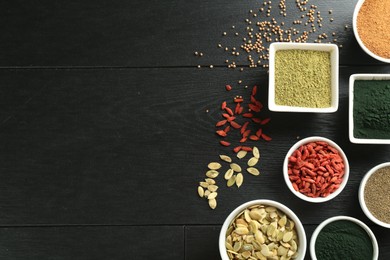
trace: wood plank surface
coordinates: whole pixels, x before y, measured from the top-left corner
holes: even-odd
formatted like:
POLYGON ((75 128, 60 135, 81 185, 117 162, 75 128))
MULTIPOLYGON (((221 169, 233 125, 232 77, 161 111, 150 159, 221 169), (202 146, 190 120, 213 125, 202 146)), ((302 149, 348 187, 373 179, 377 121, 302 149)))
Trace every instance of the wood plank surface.
MULTIPOLYGON (((340 79, 340 107, 336 113, 326 114, 272 113, 265 109, 263 114, 273 119, 263 130, 274 139, 270 142, 257 142, 263 156, 259 165, 262 174, 259 178, 248 175, 241 189, 225 187, 222 177, 218 178, 220 189, 217 209, 212 212, 205 201, 197 197, 196 191, 197 183, 204 178, 208 162, 217 160, 219 154, 233 155, 231 149, 219 145, 219 137, 215 135, 215 123, 221 119, 220 105, 223 100, 231 100, 234 95, 249 96, 249 90, 236 83, 239 78, 245 79, 243 83, 251 86, 258 83, 260 90, 257 98, 266 104, 266 74, 255 70, 233 73, 223 68, 211 70, 183 69, 140 69, 135 72, 127 69, 115 70, 96 69, 46 70, 0 70, 2 85, 1 92, 0 135, 2 162, 0 170, 3 178, 0 184, 0 223, 5 225, 42 224, 129 224, 133 225, 200 224, 220 224, 230 211, 243 202, 258 198, 266 198, 284 202, 298 214, 306 224, 316 224, 328 217, 341 214, 351 215, 365 219, 358 203, 357 194, 358 185, 365 172, 375 165, 388 160, 389 146, 359 145, 351 144, 348 139, 348 80, 351 73, 372 71, 389 72, 390 66, 381 66, 370 70, 360 67, 341 68, 340 79), (319 205, 304 202, 292 195, 285 185, 282 175, 282 165, 286 151, 300 138, 317 134, 333 139, 344 149, 350 161, 351 175, 347 187, 336 199, 319 205), (229 82, 235 88, 228 93, 223 87, 229 82)), ((238 144, 238 139, 232 138, 233 144, 238 144)))
POLYGON ((77 260, 96 259, 184 259, 184 227, 176 226, 64 226, 56 227, 14 227, 0 228, 0 258, 9 260, 48 259, 73 259, 77 260))
MULTIPOLYGON (((287 2, 287 17, 279 15, 278 1, 273 1, 272 17, 268 17, 258 11, 263 2, 254 0, 246 1, 203 0, 185 1, 170 0, 164 1, 130 1, 122 0, 113 2, 109 1, 54 1, 44 0, 37 4, 32 1, 17 1, 1 1, 0 6, 0 23, 4 25, 3 32, 0 36, 0 66, 98 66, 153 67, 211 65, 224 66, 226 59, 236 59, 238 64, 247 65, 247 54, 233 57, 217 47, 218 42, 230 48, 235 47, 239 48, 246 33, 246 19, 253 21, 254 30, 256 21, 268 21, 274 16, 279 24, 285 20, 285 30, 291 26, 305 31, 308 27, 291 24, 294 20, 301 19, 301 14, 295 5, 295 1, 287 2), (202 51, 205 55, 201 59, 193 56, 194 51, 202 51), (258 12, 258 17, 250 16, 249 9, 258 12), (229 33, 226 37, 221 36, 223 32, 229 33), (235 36, 236 31, 240 36, 235 36), (234 25, 235 29, 230 28, 234 25)), ((331 0, 329 1, 312 1, 308 4, 316 4, 323 18, 323 26, 307 40, 312 43, 320 33, 327 33, 331 42, 335 38, 343 47, 340 51, 340 64, 379 64, 361 50, 354 37, 352 29, 352 15, 357 0, 349 0, 343 1, 331 0), (335 20, 330 23, 330 17, 335 20), (350 29, 344 29, 347 24, 350 29), (332 9, 332 14, 327 13, 332 9), (336 36, 331 36, 334 31, 336 36)))
MULTIPOLYGON (((352 30, 352 17, 356 0, 309 1, 323 14, 323 26, 307 40, 312 43, 318 34, 325 33, 329 36, 327 40, 340 45, 340 105, 338 111, 330 114, 274 113, 267 110, 268 76, 265 68, 248 69, 248 55, 239 49, 249 29, 259 30, 255 23, 275 17, 278 23, 285 22, 285 28, 308 29, 303 25, 293 25, 293 21, 302 17, 293 1, 287 1, 287 17, 279 15, 278 1, 272 1, 272 17, 259 12, 265 1, 225 1, 221 0, 165 1, 90 1, 14 1, 0 2, 0 23, 4 26, 0 38, 0 239, 0 259, 219 259, 218 238, 220 228, 227 215, 238 205, 253 199, 273 199, 291 208, 304 223, 309 243, 312 232, 319 223, 332 216, 346 215, 358 218, 371 227, 379 243, 381 260, 390 259, 390 236, 388 230, 373 224, 360 209, 357 196, 360 180, 371 167, 389 160, 390 147, 386 145, 353 145, 348 138, 348 80, 352 73, 390 73, 390 66, 373 60, 360 49, 352 30), (231 149, 219 145, 220 138, 215 134, 215 123, 222 119, 220 105, 225 100, 231 105, 234 96, 239 95, 248 100, 252 85, 260 86, 256 97, 266 106, 260 115, 272 119, 262 130, 273 138, 271 142, 262 141, 248 143, 260 147, 261 157, 259 165, 261 175, 257 177, 246 175, 242 188, 227 188, 222 177, 218 177, 218 207, 211 211, 206 201, 198 197, 196 190, 199 181, 203 180, 209 162, 218 160, 220 154, 234 155, 231 149), (347 154, 351 169, 349 181, 344 191, 331 202, 312 204, 299 200, 286 187, 282 174, 282 163, 289 148, 299 139, 314 135, 328 137, 340 145, 347 154), (226 59, 236 62, 243 71, 227 69, 226 59), (241 52, 239 56, 230 54, 234 46, 241 52), (228 83, 234 88, 229 93, 224 89, 228 83), (204 53, 202 57, 194 56, 195 51, 204 53)), ((237 146, 239 137, 229 136, 229 141, 237 146)))

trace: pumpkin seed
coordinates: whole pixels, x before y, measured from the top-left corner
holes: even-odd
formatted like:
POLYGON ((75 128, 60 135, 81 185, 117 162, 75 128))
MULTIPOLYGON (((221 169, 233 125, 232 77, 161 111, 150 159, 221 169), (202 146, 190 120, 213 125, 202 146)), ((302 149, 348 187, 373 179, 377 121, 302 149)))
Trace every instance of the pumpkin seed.
POLYGON ((258 159, 260 158, 260 153, 258 148, 257 147, 253 147, 252 152, 254 157, 258 159))
POLYGON ((211 209, 215 209, 217 205, 217 203, 216 199, 212 199, 208 200, 209 205, 211 209))
POLYGON ((207 198, 208 198, 208 197, 211 192, 210 190, 205 190, 204 193, 204 197, 207 198))
POLYGON ((247 164, 251 167, 256 165, 258 161, 258 158, 254 157, 253 157, 249 159, 247 164))
POLYGON ((210 170, 206 172, 206 176, 210 178, 216 178, 219 174, 219 172, 215 170, 210 170))
POLYGON ((232 160, 229 156, 225 155, 219 155, 221 159, 222 160, 226 162, 227 162, 231 163, 232 161, 232 160))
POLYGON ((219 186, 214 185, 210 185, 206 188, 209 190, 212 192, 213 192, 217 191, 218 187, 219 186))
POLYGON ((288 242, 292 239, 293 235, 293 233, 291 232, 286 232, 283 237, 283 242, 288 242))
POLYGON ((236 176, 234 174, 227 182, 227 186, 230 187, 234 185, 236 180, 236 176))
POLYGON ((209 184, 215 184, 216 183, 214 179, 208 178, 206 178, 205 181, 206 182, 209 184))
POLYGON ((243 183, 243 177, 242 173, 238 173, 236 177, 236 186, 239 188, 243 183))
POLYGON ((222 166, 220 163, 216 162, 211 162, 208 164, 208 168, 211 170, 217 170, 221 168, 222 166))
POLYGON ((210 185, 206 182, 199 182, 199 185, 204 188, 206 188, 210 185))
POLYGON ((260 174, 259 170, 253 167, 249 167, 248 169, 247 167, 247 171, 251 174, 255 176, 261 175, 260 174))
POLYGON ((209 201, 211 199, 215 199, 217 197, 218 193, 216 192, 211 192, 208 196, 209 201))
POLYGON ((202 198, 204 195, 204 189, 200 186, 198 186, 198 195, 202 198))
POLYGON ((237 157, 240 159, 244 158, 246 156, 247 152, 248 151, 241 150, 237 153, 237 157))
POLYGON ((233 169, 228 169, 225 174, 224 176, 225 180, 229 180, 232 176, 234 172, 233 169))
POLYGON ((231 163, 230 166, 231 169, 233 169, 233 171, 237 172, 241 172, 242 171, 240 166, 239 165, 235 163, 231 163))

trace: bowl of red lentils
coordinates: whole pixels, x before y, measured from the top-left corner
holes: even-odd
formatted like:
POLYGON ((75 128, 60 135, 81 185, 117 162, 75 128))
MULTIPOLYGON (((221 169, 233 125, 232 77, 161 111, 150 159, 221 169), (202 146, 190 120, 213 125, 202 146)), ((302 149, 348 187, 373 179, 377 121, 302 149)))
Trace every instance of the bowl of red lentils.
POLYGON ((287 153, 283 165, 283 173, 286 184, 292 193, 301 199, 309 202, 318 203, 329 201, 339 195, 345 187, 347 183, 349 175, 349 165, 347 157, 341 148, 333 141, 327 138, 318 136, 313 136, 302 139, 294 144, 287 153))
POLYGON ((390 162, 385 162, 374 167, 367 172, 363 178, 360 185, 358 194, 360 206, 365 214, 370 220, 379 225, 386 228, 390 228, 390 162))

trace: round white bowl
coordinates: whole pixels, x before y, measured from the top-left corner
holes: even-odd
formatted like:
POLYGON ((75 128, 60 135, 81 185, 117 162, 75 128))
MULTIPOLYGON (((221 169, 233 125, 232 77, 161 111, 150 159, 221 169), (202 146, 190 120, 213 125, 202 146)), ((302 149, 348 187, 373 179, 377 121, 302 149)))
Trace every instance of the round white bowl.
POLYGON ((308 137, 301 140, 294 144, 287 153, 283 165, 283 171, 284 179, 288 188, 289 188, 291 192, 299 198, 306 201, 315 203, 319 203, 328 201, 334 198, 340 194, 345 187, 347 183, 349 176, 349 165, 348 160, 345 154, 341 148, 334 142, 330 139, 318 136, 314 136, 312 137, 308 137), (317 141, 322 141, 326 142, 339 151, 340 155, 344 162, 345 167, 345 171, 342 182, 339 188, 332 193, 326 197, 319 197, 315 198, 309 197, 294 189, 291 180, 289 179, 288 168, 288 160, 292 153, 296 150, 301 146, 308 143, 317 141))
POLYGON ((224 222, 221 229, 219 237, 219 247, 220 255, 222 260, 229 260, 225 245, 226 235, 227 230, 232 222, 236 217, 236 216, 247 208, 254 205, 265 205, 272 206, 278 209, 283 212, 294 222, 298 237, 299 241, 298 250, 299 254, 296 260, 303 260, 305 256, 306 250, 306 234, 303 226, 301 222, 294 212, 286 206, 276 201, 263 199, 258 199, 260 200, 255 200, 247 202, 239 206, 230 213, 224 222))
POLYGON ((364 192, 365 186, 368 180, 374 172, 381 168, 390 166, 390 162, 386 162, 378 165, 369 170, 365 175, 362 180, 359 187, 358 196, 360 205, 363 211, 368 218, 375 223, 386 228, 390 228, 390 224, 382 221, 376 218, 369 210, 366 205, 364 197, 364 192))
POLYGON ((357 17, 360 10, 365 0, 359 0, 355 7, 353 15, 353 19, 352 23, 353 27, 353 31, 356 39, 361 48, 369 55, 375 59, 381 61, 381 62, 390 63, 390 59, 382 57, 374 53, 367 48, 364 44, 359 35, 357 25, 357 17))
POLYGON ((311 257, 312 260, 317 260, 316 254, 315 251, 315 243, 319 233, 325 226, 332 222, 340 220, 347 220, 355 223, 362 227, 367 233, 370 238, 372 242, 373 248, 373 256, 372 260, 374 260, 378 259, 379 251, 378 244, 376 238, 374 234, 368 226, 361 221, 355 218, 347 216, 336 216, 327 219, 320 224, 315 230, 312 235, 310 242, 309 248, 311 257))

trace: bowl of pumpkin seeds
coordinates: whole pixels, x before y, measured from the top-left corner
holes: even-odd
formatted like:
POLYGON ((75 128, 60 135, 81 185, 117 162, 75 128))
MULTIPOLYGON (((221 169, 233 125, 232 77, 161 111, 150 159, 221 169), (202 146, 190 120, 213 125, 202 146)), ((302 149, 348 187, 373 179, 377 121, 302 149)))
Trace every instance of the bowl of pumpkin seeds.
POLYGON ((224 222, 220 232, 219 241, 219 249, 222 260, 239 259, 293 259, 300 260, 304 259, 306 251, 306 236, 305 231, 301 222, 294 212, 286 206, 273 200, 260 199, 247 202, 239 206, 231 212, 224 222))

